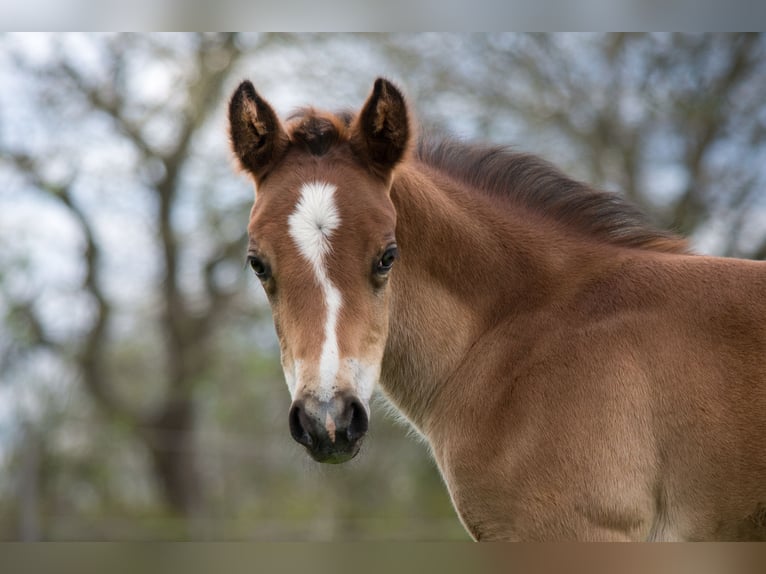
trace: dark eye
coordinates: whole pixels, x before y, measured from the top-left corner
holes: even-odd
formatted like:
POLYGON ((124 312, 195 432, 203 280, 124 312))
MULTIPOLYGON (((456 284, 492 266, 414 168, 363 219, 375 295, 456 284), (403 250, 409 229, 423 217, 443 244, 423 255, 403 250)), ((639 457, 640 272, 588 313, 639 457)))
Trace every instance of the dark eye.
POLYGON ((376 267, 376 272, 381 275, 384 275, 388 273, 392 267, 394 262, 398 255, 398 248, 394 245, 388 247, 379 260, 376 267))
POLYGON ((253 270, 256 275, 259 279, 264 280, 268 279, 270 275, 270 271, 267 264, 264 263, 259 257, 250 255, 252 256, 248 256, 248 263, 253 270))

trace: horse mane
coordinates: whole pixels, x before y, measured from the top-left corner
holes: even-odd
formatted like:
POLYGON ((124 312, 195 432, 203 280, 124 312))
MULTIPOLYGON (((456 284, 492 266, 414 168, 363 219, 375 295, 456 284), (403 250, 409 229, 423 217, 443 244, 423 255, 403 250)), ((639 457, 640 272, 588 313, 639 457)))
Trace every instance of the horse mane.
MULTIPOLYGON (((467 143, 453 138, 424 136, 420 138, 414 154, 415 159, 448 176, 492 197, 498 198, 511 207, 520 206, 562 223, 571 229, 615 245, 662 252, 687 253, 689 248, 685 239, 671 232, 655 227, 643 212, 618 194, 599 190, 569 178, 548 162, 534 155, 517 152, 506 146, 467 143)), ((346 110, 335 115, 311 108, 301 108, 289 116, 287 122, 288 134, 292 143, 302 147, 314 155, 323 155, 335 145, 349 140, 354 115, 346 110)))
POLYGON ((569 178, 548 162, 534 155, 517 152, 506 146, 467 143, 448 137, 438 138, 422 137, 416 149, 416 158, 423 163, 490 196, 506 200, 513 206, 518 205, 560 222, 584 234, 615 245, 662 252, 687 253, 689 248, 685 239, 671 232, 655 227, 643 212, 618 194, 599 190, 569 178))

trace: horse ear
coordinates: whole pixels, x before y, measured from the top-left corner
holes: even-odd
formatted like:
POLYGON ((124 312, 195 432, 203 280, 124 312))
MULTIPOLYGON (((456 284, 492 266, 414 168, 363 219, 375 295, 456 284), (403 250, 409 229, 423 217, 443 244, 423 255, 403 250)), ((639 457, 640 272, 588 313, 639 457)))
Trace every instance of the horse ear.
POLYGON ((372 164, 376 171, 386 174, 402 159, 408 148, 411 132, 408 109, 403 96, 399 89, 386 79, 379 78, 375 81, 373 89, 357 118, 351 132, 351 143, 357 153, 372 164))
POLYGON ((229 105, 229 128, 232 148, 243 169, 251 173, 260 181, 280 158, 288 146, 289 139, 277 116, 269 104, 258 94, 250 81, 243 81, 232 95, 229 105))

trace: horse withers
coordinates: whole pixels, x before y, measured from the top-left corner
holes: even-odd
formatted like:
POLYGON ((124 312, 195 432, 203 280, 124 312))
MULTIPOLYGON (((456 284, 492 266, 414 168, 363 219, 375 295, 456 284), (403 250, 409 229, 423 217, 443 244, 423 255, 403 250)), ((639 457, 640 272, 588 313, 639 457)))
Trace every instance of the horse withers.
POLYGON ((356 456, 369 423, 369 402, 376 384, 429 443, 462 522, 476 540, 657 540, 766 539, 766 263, 691 255, 683 239, 649 225, 641 213, 619 197, 573 181, 542 160, 499 147, 472 145, 446 139, 414 141, 411 112, 398 88, 380 78, 358 114, 333 114, 305 108, 283 122, 247 80, 236 89, 229 106, 230 136, 236 159, 255 184, 256 198, 250 215, 248 260, 268 296, 281 348, 281 360, 292 401, 288 419, 291 434, 317 461, 339 463, 356 456))

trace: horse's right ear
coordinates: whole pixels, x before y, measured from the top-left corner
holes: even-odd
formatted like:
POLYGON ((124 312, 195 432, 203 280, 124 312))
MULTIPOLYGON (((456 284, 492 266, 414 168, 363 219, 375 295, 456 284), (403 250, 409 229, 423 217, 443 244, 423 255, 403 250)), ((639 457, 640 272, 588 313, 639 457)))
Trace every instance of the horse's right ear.
POLYGON ((255 176, 256 180, 261 180, 277 162, 288 147, 288 137, 277 116, 269 104, 258 94, 250 81, 243 81, 232 95, 229 105, 229 129, 232 148, 242 168, 255 176))

